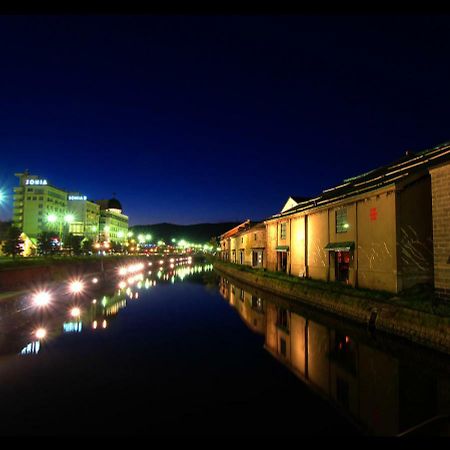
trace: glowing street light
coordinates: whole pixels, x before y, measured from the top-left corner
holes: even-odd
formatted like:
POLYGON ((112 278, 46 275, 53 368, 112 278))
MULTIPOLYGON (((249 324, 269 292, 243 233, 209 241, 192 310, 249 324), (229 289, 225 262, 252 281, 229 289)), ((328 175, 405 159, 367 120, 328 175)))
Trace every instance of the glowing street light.
POLYGON ((47 216, 47 222, 54 224, 55 223, 59 222, 59 234, 60 244, 61 244, 63 239, 62 238, 63 224, 64 222, 70 225, 70 223, 74 222, 76 217, 72 214, 67 214, 62 217, 52 213, 47 216))

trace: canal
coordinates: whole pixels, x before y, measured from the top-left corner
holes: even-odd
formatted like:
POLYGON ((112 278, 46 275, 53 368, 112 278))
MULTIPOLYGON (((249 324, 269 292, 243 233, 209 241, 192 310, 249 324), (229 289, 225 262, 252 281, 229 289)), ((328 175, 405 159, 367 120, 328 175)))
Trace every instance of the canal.
POLYGON ((214 271, 212 265, 181 258, 165 259, 119 267, 104 280, 93 277, 78 277, 56 285, 34 286, 29 293, 0 306, 0 435, 68 434, 72 436, 83 435, 157 434, 169 437, 194 435, 298 437, 304 435, 349 435, 449 434, 447 417, 450 410, 450 363, 448 357, 387 336, 373 335, 365 328, 259 291, 222 276, 214 271))

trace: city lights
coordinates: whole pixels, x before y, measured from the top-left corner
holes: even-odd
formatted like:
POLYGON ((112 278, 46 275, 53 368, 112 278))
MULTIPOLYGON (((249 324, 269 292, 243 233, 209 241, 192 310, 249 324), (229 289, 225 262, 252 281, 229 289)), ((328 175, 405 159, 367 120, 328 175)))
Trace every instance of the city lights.
POLYGON ((84 285, 83 281, 79 280, 74 280, 70 282, 69 283, 69 292, 73 294, 81 294, 84 290, 84 285))
POLYGON ((42 328, 40 328, 36 330, 35 333, 36 338, 40 340, 45 338, 47 334, 47 333, 46 329, 42 328))
POLYGON ((34 305, 40 307, 44 307, 48 305, 51 301, 52 298, 51 294, 47 291, 42 291, 35 293, 33 296, 33 301, 34 305))
POLYGON ((79 317, 81 315, 81 311, 79 307, 73 307, 70 312, 70 315, 75 318, 79 317))

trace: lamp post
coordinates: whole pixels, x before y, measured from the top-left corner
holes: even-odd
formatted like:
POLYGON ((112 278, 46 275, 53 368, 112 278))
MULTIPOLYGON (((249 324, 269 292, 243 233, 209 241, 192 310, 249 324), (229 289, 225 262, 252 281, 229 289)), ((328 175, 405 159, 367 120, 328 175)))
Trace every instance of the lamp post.
POLYGON ((66 214, 63 216, 61 215, 52 214, 48 215, 47 220, 50 223, 56 223, 56 221, 59 225, 59 233, 60 245, 60 249, 62 248, 63 240, 63 224, 66 223, 70 225, 74 220, 75 219, 73 214, 66 214))
POLYGON ((110 246, 109 242, 103 241, 105 242, 97 242, 94 246, 100 253, 101 259, 100 257, 101 265, 101 272, 103 279, 104 277, 104 261, 103 263, 104 253, 105 249, 109 249, 111 247, 110 246))

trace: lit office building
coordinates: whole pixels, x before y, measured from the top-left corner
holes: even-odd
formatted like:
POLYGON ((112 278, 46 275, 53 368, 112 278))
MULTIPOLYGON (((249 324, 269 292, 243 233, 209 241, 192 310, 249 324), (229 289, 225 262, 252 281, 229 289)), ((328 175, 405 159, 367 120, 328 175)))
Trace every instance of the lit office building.
POLYGON ((117 199, 113 198, 108 200, 99 200, 96 202, 100 207, 100 236, 102 241, 112 241, 120 243, 124 243, 127 241, 128 225, 128 217, 122 213, 122 207, 120 202, 117 199))
POLYGON ((69 233, 89 238, 95 241, 98 240, 99 230, 100 206, 78 192, 68 192, 51 185, 48 180, 37 175, 32 175, 27 171, 15 174, 19 179, 19 186, 14 188, 13 223, 19 229, 35 244, 39 234, 46 231, 54 232, 55 236, 66 237, 69 233))
POLYGON ((78 193, 69 193, 67 198, 68 200, 68 209, 73 220, 70 224, 68 231, 74 235, 81 236, 97 241, 99 230, 100 206, 94 202, 87 199, 87 196, 81 194, 77 192, 78 193))
POLYGON ((19 186, 14 188, 13 205, 13 225, 20 229, 30 238, 35 239, 38 235, 44 231, 55 231, 56 235, 66 224, 64 217, 68 214, 67 201, 67 192, 50 185, 47 179, 35 175, 31 175, 27 172, 14 174, 19 178, 19 186), (48 221, 49 216, 54 220, 48 221))

